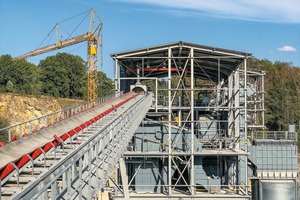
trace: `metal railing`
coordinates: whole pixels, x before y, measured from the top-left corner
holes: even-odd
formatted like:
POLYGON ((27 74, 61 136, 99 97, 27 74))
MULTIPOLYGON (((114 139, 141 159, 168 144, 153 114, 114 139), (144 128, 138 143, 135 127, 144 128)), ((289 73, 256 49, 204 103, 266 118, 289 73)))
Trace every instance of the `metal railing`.
POLYGON ((150 107, 152 98, 150 94, 139 98, 135 98, 130 104, 125 105, 124 109, 119 109, 111 116, 110 121, 103 126, 102 125, 99 131, 100 124, 93 124, 88 132, 94 132, 92 137, 82 144, 76 149, 68 154, 35 181, 31 182, 29 186, 25 188, 19 193, 15 194, 12 198, 19 199, 58 199, 62 198, 67 199, 83 199, 91 199, 96 195, 98 190, 105 186, 109 173, 117 163, 118 160, 123 152, 126 148, 128 143, 150 107), (64 183, 61 186, 60 182, 64 183))
MULTIPOLYGON (((7 134, 6 137, 8 141, 9 142, 10 142, 28 135, 36 132, 44 128, 52 125, 77 114, 82 112, 90 108, 101 105, 102 104, 115 97, 116 95, 117 94, 112 94, 105 97, 96 99, 96 100, 89 102, 87 102, 69 107, 40 117, 33 119, 17 124, 13 125, 0 129, 0 133, 5 134, 7 134)), ((1 142, 7 142, 7 141, 0 141, 1 142)))
MULTIPOLYGON (((147 191, 143 191, 137 192, 138 194, 149 193, 153 193, 151 190, 155 188, 163 188, 163 191, 160 193, 155 193, 158 195, 168 195, 168 188, 171 187, 173 188, 172 191, 176 191, 177 195, 179 193, 186 195, 191 195, 191 193, 186 191, 187 186, 188 187, 193 187, 197 193, 198 195, 209 194, 220 195, 224 198, 237 197, 246 197, 250 196, 249 190, 250 192, 251 190, 251 185, 247 185, 241 182, 240 185, 227 185, 213 184, 209 185, 203 184, 199 185, 197 184, 193 185, 185 184, 179 184, 175 185, 173 184, 169 185, 167 184, 163 184, 163 180, 160 180, 159 183, 155 184, 142 184, 144 185, 136 184, 130 184, 129 187, 133 190, 137 190, 140 188, 146 188, 149 190, 147 191)), ((117 185, 120 189, 123 185, 117 185)), ((119 194, 114 195, 118 197, 119 194)), ((220 196, 216 197, 220 199, 220 196)), ((212 195, 211 198, 215 197, 212 195)))
POLYGON ((251 138, 254 139, 274 140, 291 140, 296 141, 298 140, 298 136, 297 132, 279 131, 256 131, 251 133, 251 138))

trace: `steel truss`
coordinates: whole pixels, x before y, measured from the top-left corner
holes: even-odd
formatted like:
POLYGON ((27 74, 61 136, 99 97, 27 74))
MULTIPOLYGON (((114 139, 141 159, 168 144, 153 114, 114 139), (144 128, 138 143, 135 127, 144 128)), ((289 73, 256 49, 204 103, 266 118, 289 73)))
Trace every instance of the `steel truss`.
MULTIPOLYGON (((129 90, 126 85, 134 84, 134 79, 137 74, 137 67, 141 72, 140 80, 155 79, 155 87, 151 89, 155 91, 155 102, 147 116, 153 119, 142 123, 162 124, 164 131, 160 132, 165 139, 159 142, 150 136, 149 129, 145 128, 143 133, 137 132, 134 141, 141 141, 143 147, 151 142, 151 146, 147 149, 136 149, 125 153, 127 170, 136 169, 130 172, 128 179, 131 198, 138 196, 138 192, 133 192, 141 188, 162 188, 159 192, 149 189, 152 198, 164 198, 176 198, 177 194, 188 195, 186 199, 202 198, 201 194, 210 194, 211 185, 201 185, 207 190, 201 191, 195 179, 200 160, 209 157, 218 160, 217 168, 220 172, 217 176, 221 177, 220 188, 230 190, 229 194, 234 194, 236 198, 249 198, 247 170, 247 160, 248 124, 253 128, 260 128, 264 126, 264 106, 263 72, 247 71, 247 60, 250 55, 242 52, 234 52, 221 49, 217 49, 179 42, 160 46, 119 53, 111 55, 115 62, 115 88, 116 92, 129 90), (133 183, 143 165, 147 169, 146 161, 153 170, 152 176, 156 177, 156 186, 145 183, 138 185, 133 183), (216 127, 216 134, 206 138, 208 130, 199 126, 202 117, 208 113, 214 116, 212 121, 216 127), (199 102, 197 97, 203 94, 208 94, 214 101, 206 104, 199 102), (164 85, 159 85, 158 81, 162 81, 164 85), (154 121, 153 116, 158 116, 154 121), (250 95, 249 89, 253 90, 250 95)), ((217 192, 224 198, 226 192, 217 192)), ((116 192, 115 199, 121 198, 116 192)), ((140 145, 134 142, 133 146, 140 145)))
MULTIPOLYGON (((46 154, 44 160, 43 158, 33 161, 32 172, 35 173, 33 166, 43 171, 37 178, 34 173, 28 185, 21 190, 21 188, 10 198, 15 199, 91 199, 96 196, 99 191, 105 186, 111 170, 115 167, 122 153, 126 148, 136 129, 146 114, 151 105, 152 97, 151 93, 146 95, 142 94, 136 96, 108 115, 75 135, 74 137, 57 147, 52 151, 46 154), (54 163, 49 169, 49 162, 54 163), (49 160, 54 157, 55 159, 49 160)), ((23 182, 18 178, 21 176, 17 175, 18 181, 23 182)), ((3 193, 6 188, 1 188, 3 193)))

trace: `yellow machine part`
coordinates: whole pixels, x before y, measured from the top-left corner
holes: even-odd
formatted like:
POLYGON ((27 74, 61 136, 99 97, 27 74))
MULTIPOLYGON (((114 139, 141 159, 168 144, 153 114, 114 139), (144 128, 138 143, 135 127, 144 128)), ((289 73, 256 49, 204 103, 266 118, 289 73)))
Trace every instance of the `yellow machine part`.
POLYGON ((95 47, 92 45, 90 45, 89 48, 88 53, 91 55, 96 55, 97 53, 97 47, 95 47))

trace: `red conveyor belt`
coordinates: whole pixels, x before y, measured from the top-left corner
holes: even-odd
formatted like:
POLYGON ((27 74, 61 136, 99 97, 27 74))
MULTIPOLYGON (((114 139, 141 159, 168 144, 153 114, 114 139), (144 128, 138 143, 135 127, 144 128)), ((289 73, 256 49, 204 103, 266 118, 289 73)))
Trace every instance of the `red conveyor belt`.
POLYGON ((31 160, 34 160, 44 152, 47 152, 51 149, 58 145, 60 140, 64 141, 71 137, 75 134, 79 132, 83 129, 89 126, 114 110, 122 105, 127 102, 134 97, 139 95, 133 92, 129 92, 119 97, 114 98, 108 101, 93 108, 90 108, 84 111, 38 131, 37 133, 34 133, 1 147, 0 148, 0 181, 17 168, 19 169, 31 160), (54 135, 56 138, 55 140, 54 135))

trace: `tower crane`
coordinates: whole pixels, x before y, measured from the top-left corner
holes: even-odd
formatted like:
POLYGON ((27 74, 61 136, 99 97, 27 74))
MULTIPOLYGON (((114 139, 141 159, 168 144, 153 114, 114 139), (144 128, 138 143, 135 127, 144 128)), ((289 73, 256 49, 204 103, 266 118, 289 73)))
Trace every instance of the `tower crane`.
POLYGON ((98 97, 98 72, 97 68, 98 54, 98 46, 102 47, 102 32, 103 22, 99 19, 99 23, 95 24, 95 10, 91 8, 90 14, 89 12, 90 18, 88 32, 84 34, 71 38, 67 38, 67 39, 62 41, 59 30, 59 26, 58 22, 52 30, 56 29, 56 43, 44 47, 38 48, 32 51, 16 57, 12 60, 17 60, 24 59, 59 49, 76 44, 86 41, 88 45, 87 52, 88 57, 87 61, 88 67, 87 65, 88 71, 88 81, 87 85, 88 91, 88 101, 92 101, 98 97))

